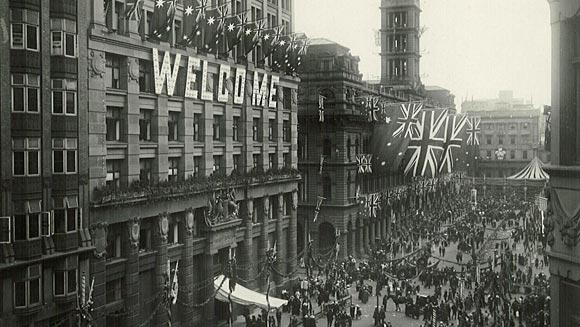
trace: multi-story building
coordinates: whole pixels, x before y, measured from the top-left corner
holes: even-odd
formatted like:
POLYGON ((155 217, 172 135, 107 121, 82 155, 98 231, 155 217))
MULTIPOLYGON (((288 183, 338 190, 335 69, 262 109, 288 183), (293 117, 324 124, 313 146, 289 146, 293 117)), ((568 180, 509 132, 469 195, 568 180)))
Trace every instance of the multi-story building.
MULTIPOLYGON (((179 296, 171 312, 172 323, 186 325, 203 323, 213 326, 227 319, 228 304, 214 299, 214 276, 225 273, 231 251, 236 253, 240 283, 247 287, 264 291, 266 287, 264 275, 258 273, 265 265, 267 248, 275 246, 278 252, 277 275, 273 278, 278 291, 291 277, 280 277, 296 270, 297 151, 297 112, 296 93, 299 78, 274 72, 269 68, 269 62, 256 61, 258 48, 243 61, 231 56, 217 56, 178 45, 181 38, 184 9, 179 0, 169 42, 153 42, 146 37, 155 4, 153 0, 144 2, 144 27, 124 18, 125 1, 111 0, 105 12, 105 0, 92 0, 83 15, 88 18, 88 75, 85 80, 88 87, 88 151, 91 230, 96 254, 91 263, 91 274, 95 279, 95 324, 99 326, 136 326, 148 322, 161 327, 170 319, 166 309, 158 309, 164 289, 167 269, 174 271, 178 262, 179 296)), ((290 34, 292 23, 292 1, 243 0, 239 1, 219 1, 229 7, 231 13, 251 12, 252 20, 267 19, 269 27, 285 24, 290 34)))
POLYGON ((89 262, 92 252, 87 216, 89 200, 88 171, 88 136, 85 132, 88 118, 86 81, 88 73, 86 48, 88 21, 83 18, 88 9, 85 1, 63 0, 13 0, 0 2, 0 19, 7 37, 0 49, 0 145, 1 150, 0 171, 1 180, 0 255, 0 326, 76 326, 77 295, 81 292, 83 276, 89 277, 89 262))
POLYGON ((580 121, 579 96, 575 82, 580 75, 578 68, 580 52, 578 45, 579 30, 578 3, 572 0, 550 0, 552 39, 552 64, 551 165, 546 170, 550 175, 549 201, 545 225, 549 247, 547 253, 550 259, 551 290, 551 326, 570 327, 580 325, 580 307, 577 302, 580 297, 580 238, 579 221, 580 217, 578 206, 580 195, 580 121))
POLYGON ((544 126, 544 118, 540 110, 520 99, 514 99, 512 91, 500 91, 498 99, 466 101, 462 103, 462 112, 467 114, 471 117, 481 117, 480 128, 481 130, 478 151, 475 156, 479 158, 473 162, 477 163, 470 170, 478 177, 499 177, 504 178, 514 175, 522 169, 536 156, 541 160, 545 162, 549 160, 549 153, 543 150, 544 126))
MULTIPOLYGON (((373 173, 360 173, 357 159, 360 155, 373 153, 373 138, 378 136, 375 127, 383 123, 371 120, 365 102, 372 98, 381 103, 390 103, 396 107, 398 102, 423 101, 426 108, 440 107, 438 100, 420 98, 417 94, 364 82, 358 69, 359 57, 352 55, 347 47, 325 39, 313 39, 310 44, 308 54, 303 60, 299 93, 299 123, 298 160, 302 179, 299 185, 298 234, 299 253, 310 237, 315 251, 321 255, 331 252, 337 238, 340 245, 339 258, 362 255, 374 245, 376 238, 385 238, 389 232, 393 214, 398 222, 406 207, 400 203, 393 205, 384 205, 374 218, 365 213, 357 195, 381 193, 412 180, 395 167, 384 168, 376 158, 371 161, 373 173), (323 96, 324 122, 320 116, 319 96, 323 96), (323 198, 316 222, 314 218, 319 197, 323 198)), ((451 101, 450 108, 455 107, 451 101)))

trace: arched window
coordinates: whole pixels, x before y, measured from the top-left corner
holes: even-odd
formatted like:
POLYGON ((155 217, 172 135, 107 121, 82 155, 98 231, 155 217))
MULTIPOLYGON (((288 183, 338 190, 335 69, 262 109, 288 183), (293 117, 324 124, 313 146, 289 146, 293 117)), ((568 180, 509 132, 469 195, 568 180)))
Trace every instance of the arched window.
POLYGON ((355 155, 356 155, 360 154, 360 143, 359 138, 357 135, 355 142, 355 155))

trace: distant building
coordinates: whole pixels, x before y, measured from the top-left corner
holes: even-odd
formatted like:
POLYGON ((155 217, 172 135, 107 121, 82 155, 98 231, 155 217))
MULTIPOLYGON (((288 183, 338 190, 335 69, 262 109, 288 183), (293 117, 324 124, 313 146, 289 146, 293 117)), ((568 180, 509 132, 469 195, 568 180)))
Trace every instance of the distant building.
POLYGON ((441 87, 437 86, 425 86, 426 95, 435 106, 443 108, 448 108, 450 114, 456 114, 455 96, 451 92, 451 91, 441 87))
POLYGON ((481 131, 479 141, 478 153, 474 155, 476 157, 475 166, 470 169, 477 177, 507 177, 516 173, 527 165, 536 155, 544 162, 549 160, 549 154, 544 151, 542 143, 544 131, 544 118, 540 109, 536 108, 531 104, 526 104, 522 99, 514 99, 512 91, 501 91, 498 99, 478 100, 467 101, 462 103, 462 112, 467 114, 471 117, 481 117, 480 127, 481 131))
POLYGON ((580 262, 580 231, 578 227, 580 216, 578 207, 580 195, 580 112, 577 80, 580 76, 577 59, 580 54, 577 40, 580 36, 578 10, 578 0, 549 0, 551 13, 552 43, 552 58, 551 149, 552 155, 551 164, 546 170, 550 175, 549 201, 545 224, 546 231, 548 236, 547 241, 550 246, 546 252, 550 258, 551 288, 551 326, 568 327, 575 327, 580 325, 580 262))

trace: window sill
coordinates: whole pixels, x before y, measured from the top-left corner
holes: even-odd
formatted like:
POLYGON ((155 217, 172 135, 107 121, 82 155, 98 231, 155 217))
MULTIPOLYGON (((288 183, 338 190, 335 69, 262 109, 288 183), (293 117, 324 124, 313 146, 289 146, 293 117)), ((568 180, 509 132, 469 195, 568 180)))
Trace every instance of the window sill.
POLYGON ((143 148, 157 148, 158 146, 158 144, 156 142, 152 141, 140 141, 140 146, 143 148))
POLYGON ((127 94, 127 90, 117 88, 107 87, 106 88, 106 92, 107 94, 111 94, 126 95, 127 94))
POLYGON ((168 146, 174 148, 182 148, 184 147, 184 143, 180 141, 169 141, 168 146))

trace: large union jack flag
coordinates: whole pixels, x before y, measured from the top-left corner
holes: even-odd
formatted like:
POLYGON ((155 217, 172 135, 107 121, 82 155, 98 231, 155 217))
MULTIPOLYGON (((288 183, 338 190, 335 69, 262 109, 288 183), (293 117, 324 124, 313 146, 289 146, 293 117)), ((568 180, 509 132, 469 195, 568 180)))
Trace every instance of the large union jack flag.
POLYGON ((481 118, 479 117, 471 117, 473 118, 467 120, 467 144, 470 145, 480 145, 479 136, 479 135, 481 131, 480 126, 481 118))
POLYGON ((397 120, 397 127, 393 134, 394 137, 411 138, 415 137, 419 133, 419 129, 418 124, 423 105, 422 103, 404 103, 406 104, 401 104, 400 108, 401 114, 397 120))
POLYGON ((371 193, 373 194, 368 194, 366 197, 366 209, 369 217, 373 217, 373 218, 377 216, 377 212, 381 209, 380 202, 381 198, 381 194, 379 193, 371 193))
POLYGON ((419 130, 417 136, 412 138, 407 149, 411 152, 411 156, 405 168, 405 174, 414 176, 435 177, 438 172, 439 163, 445 144, 445 126, 448 110, 424 110, 418 123, 419 130))
POLYGON ((462 143, 463 139, 461 134, 468 120, 466 115, 449 115, 447 121, 446 125, 445 140, 445 145, 443 150, 443 154, 441 158, 439 170, 440 173, 446 171, 447 173, 451 173, 454 161, 453 152, 453 148, 461 148, 462 143))

